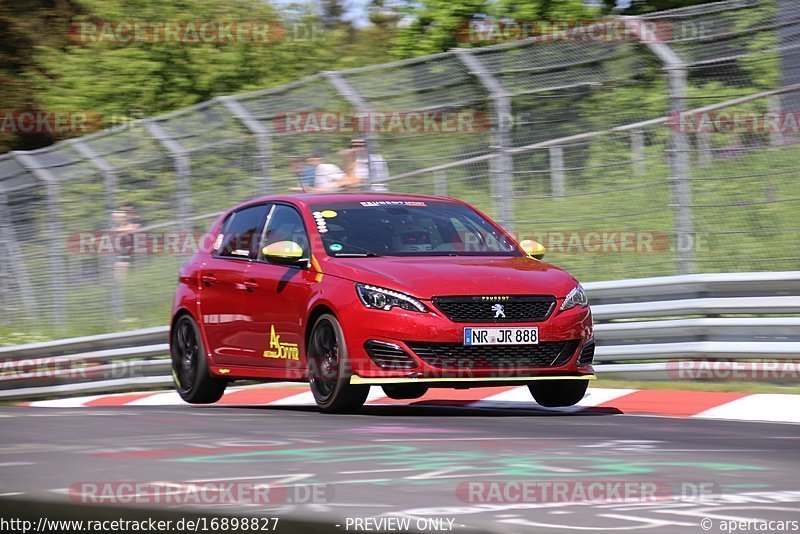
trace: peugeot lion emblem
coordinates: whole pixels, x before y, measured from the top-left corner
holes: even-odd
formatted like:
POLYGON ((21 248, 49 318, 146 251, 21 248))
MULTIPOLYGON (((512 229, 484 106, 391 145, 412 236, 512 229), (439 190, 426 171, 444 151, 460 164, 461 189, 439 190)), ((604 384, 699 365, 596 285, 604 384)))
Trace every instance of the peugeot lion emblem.
POLYGON ((506 316, 504 310, 504 306, 501 304, 494 304, 492 307, 492 311, 495 313, 494 318, 505 318, 506 316))

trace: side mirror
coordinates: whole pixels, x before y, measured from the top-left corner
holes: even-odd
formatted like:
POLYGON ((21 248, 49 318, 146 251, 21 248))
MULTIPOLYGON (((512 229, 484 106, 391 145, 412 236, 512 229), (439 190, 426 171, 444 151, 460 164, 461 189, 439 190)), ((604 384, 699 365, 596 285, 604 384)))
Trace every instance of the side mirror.
POLYGON ((299 265, 309 262, 304 256, 303 248, 297 243, 292 241, 279 241, 269 244, 261 249, 262 256, 269 262, 284 265, 299 265))
POLYGON ((532 240, 524 240, 520 242, 520 247, 530 256, 536 259, 541 260, 544 256, 547 251, 545 247, 536 241, 532 240))

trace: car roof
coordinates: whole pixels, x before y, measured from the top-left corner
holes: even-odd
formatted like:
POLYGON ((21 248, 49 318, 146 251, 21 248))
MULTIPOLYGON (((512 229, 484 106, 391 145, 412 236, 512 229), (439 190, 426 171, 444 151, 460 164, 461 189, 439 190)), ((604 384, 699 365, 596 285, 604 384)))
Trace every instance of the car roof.
POLYGON ((240 205, 241 206, 263 202, 277 201, 281 201, 304 205, 323 203, 356 202, 362 201, 401 200, 417 201, 422 200, 452 202, 463 203, 460 201, 449 197, 382 192, 353 192, 349 193, 306 193, 290 195, 272 195, 254 199, 240 205))

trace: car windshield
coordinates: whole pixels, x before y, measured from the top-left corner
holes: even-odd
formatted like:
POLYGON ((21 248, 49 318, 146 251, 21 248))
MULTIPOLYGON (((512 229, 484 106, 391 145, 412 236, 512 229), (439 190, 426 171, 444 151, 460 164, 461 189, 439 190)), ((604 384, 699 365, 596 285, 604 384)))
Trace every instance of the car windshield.
POLYGON ((440 201, 385 200, 356 202, 314 204, 311 209, 327 253, 337 257, 403 256, 522 256, 518 248, 491 223, 468 206, 459 203, 440 201))

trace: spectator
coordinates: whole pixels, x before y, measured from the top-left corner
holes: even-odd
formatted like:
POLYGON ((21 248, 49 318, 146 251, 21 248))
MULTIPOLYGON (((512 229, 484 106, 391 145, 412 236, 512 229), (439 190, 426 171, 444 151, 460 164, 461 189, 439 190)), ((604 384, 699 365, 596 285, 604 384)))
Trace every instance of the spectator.
POLYGON ((344 176, 339 184, 342 189, 349 190, 356 190, 360 189, 361 184, 365 183, 366 179, 358 173, 358 151, 352 148, 343 150, 339 153, 342 159, 344 171, 344 176))
POLYGON ((339 166, 329 163, 324 163, 321 154, 317 153, 312 153, 308 159, 309 164, 314 167, 314 180, 313 187, 307 189, 312 192, 322 192, 335 191, 341 188, 340 182, 344 177, 345 174, 339 166))
POLYGON ((308 157, 304 163, 299 157, 292 157, 289 164, 291 170, 297 177, 303 191, 314 186, 315 170, 309 161, 308 157))
MULTIPOLYGON (((140 225, 134 221, 133 207, 129 205, 125 205, 119 210, 113 211, 111 215, 112 219, 112 230, 115 233, 132 234, 138 230, 140 225)), ((125 279, 130 265, 131 255, 117 255, 114 267, 114 279, 119 282, 125 279)), ((132 242, 134 236, 131 235, 127 237, 132 242)))

